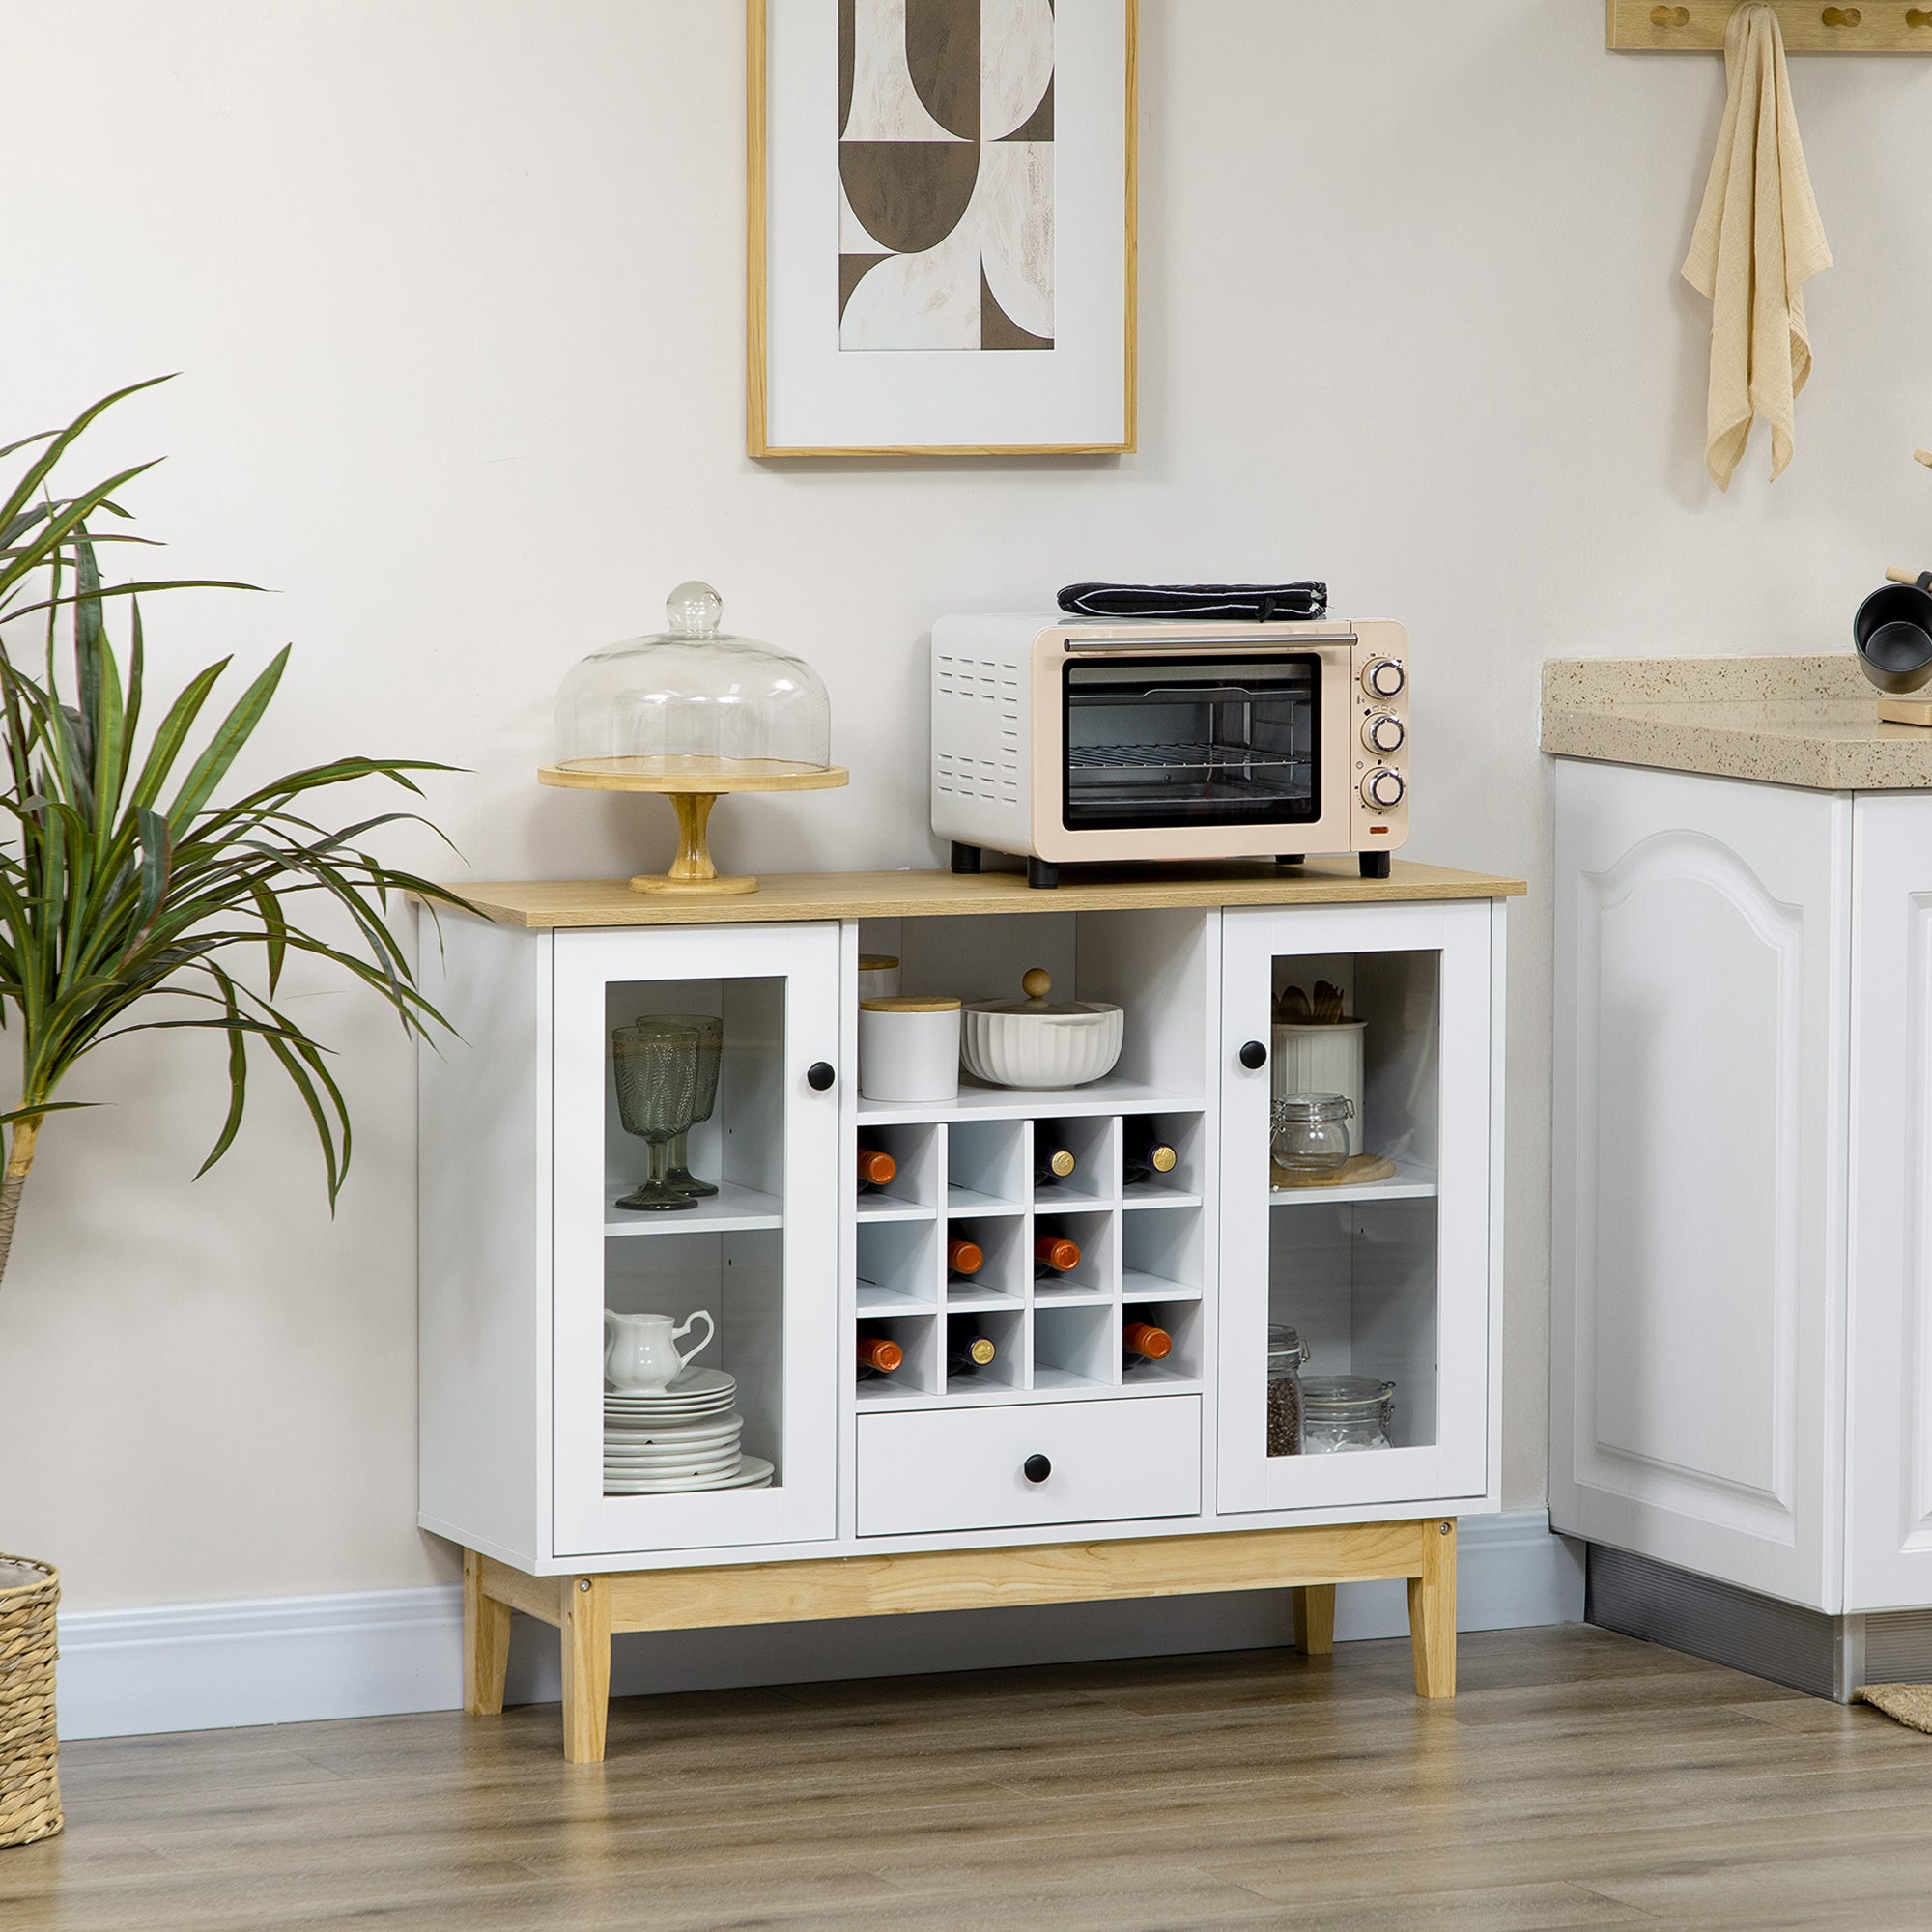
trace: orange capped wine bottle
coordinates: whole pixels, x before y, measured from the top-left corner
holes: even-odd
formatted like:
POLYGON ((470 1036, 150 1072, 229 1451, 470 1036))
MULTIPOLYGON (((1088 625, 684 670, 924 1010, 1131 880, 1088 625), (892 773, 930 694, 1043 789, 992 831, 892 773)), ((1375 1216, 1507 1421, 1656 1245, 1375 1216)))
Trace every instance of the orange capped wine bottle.
POLYGON ((1063 1236, 1041 1236, 1036 1238, 1034 1251, 1037 1264, 1045 1269, 1055 1272, 1065 1272, 1078 1265, 1081 1256, 1080 1248, 1074 1241, 1063 1236))
POLYGON ((982 1250, 975 1241, 952 1236, 947 1243, 947 1264, 951 1272, 962 1276, 973 1276, 983 1266, 984 1255, 982 1250))
POLYGON ((858 1363, 862 1373, 890 1374, 901 1367, 905 1356, 900 1345, 887 1337, 861 1335, 858 1340, 858 1363))
POLYGON ((884 1186, 895 1177, 896 1164, 894 1158, 882 1150, 862 1146, 858 1149, 857 1163, 858 1184, 862 1188, 884 1186))
POLYGON ((1129 1365, 1138 1360, 1161 1360, 1172 1352, 1173 1343, 1171 1333, 1159 1327, 1143 1321, 1127 1321, 1123 1331, 1124 1350, 1129 1365))

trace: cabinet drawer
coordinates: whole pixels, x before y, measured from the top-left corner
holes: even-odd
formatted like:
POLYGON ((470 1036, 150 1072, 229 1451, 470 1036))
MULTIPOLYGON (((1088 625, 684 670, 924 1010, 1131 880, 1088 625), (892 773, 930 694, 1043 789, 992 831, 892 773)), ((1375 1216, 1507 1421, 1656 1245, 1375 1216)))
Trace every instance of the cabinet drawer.
POLYGON ((1201 1506, 1201 1400, 1191 1396, 897 1413, 860 1418, 858 1425, 858 1534, 912 1534, 1198 1514, 1201 1506), (1040 1455, 1052 1465, 1043 1482, 1029 1481, 1024 1464, 1040 1455))

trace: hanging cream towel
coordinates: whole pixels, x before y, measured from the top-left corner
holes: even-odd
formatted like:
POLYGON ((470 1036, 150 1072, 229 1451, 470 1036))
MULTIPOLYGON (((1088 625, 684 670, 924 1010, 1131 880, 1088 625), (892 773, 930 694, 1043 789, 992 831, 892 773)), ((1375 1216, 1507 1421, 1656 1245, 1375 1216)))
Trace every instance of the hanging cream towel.
POLYGON ((1782 472, 1793 454, 1794 402, 1810 374, 1811 356, 1802 293, 1803 285, 1833 262, 1811 190, 1791 99, 1781 33, 1775 8, 1761 1, 1737 7, 1727 24, 1725 45, 1727 100, 1711 171, 1683 275, 1714 304, 1707 412, 1707 468, 1719 488, 1725 488, 1745 450, 1754 415, 1770 423, 1773 444, 1772 478, 1782 472))

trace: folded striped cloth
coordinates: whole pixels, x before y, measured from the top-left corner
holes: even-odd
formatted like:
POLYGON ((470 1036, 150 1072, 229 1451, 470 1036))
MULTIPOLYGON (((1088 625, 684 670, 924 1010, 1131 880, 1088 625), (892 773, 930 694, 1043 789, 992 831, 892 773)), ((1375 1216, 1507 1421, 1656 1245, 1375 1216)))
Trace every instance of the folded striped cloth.
POLYGON ((1322 617, 1327 611, 1327 585, 1317 581, 1275 584, 1216 584, 1143 585, 1087 582, 1065 586, 1058 593, 1059 608, 1070 613, 1108 617, 1179 617, 1260 621, 1322 617))

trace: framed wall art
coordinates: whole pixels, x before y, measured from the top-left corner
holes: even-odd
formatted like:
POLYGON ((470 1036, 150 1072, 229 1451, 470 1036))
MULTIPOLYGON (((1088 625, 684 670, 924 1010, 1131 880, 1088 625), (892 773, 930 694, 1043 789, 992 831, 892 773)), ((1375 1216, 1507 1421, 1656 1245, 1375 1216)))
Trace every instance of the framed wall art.
POLYGON ((1136 0, 748 0, 748 447, 754 457, 854 455, 998 455, 1130 451, 1135 445, 1136 0))

